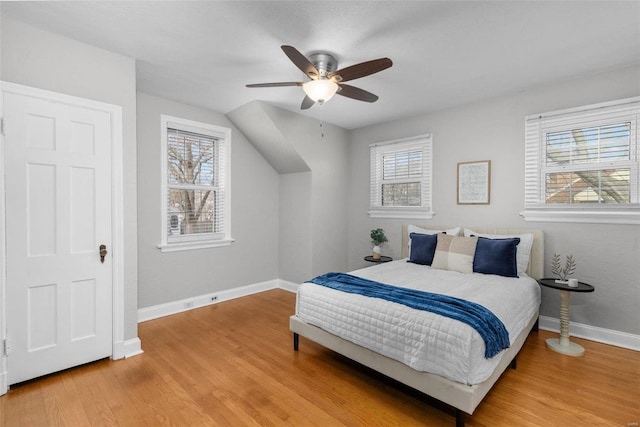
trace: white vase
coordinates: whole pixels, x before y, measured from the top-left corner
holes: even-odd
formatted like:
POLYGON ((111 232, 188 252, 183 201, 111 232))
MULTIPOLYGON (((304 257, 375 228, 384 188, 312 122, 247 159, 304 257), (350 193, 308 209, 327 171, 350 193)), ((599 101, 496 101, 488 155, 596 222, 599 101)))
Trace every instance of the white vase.
POLYGON ((373 258, 376 259, 380 259, 381 256, 380 251, 380 247, 377 245, 376 244, 373 248, 373 258))

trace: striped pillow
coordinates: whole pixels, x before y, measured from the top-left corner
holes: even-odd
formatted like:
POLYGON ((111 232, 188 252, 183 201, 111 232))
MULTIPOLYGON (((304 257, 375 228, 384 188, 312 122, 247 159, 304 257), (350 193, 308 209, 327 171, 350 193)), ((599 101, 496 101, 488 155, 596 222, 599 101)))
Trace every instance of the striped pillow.
POLYGON ((474 257, 477 243, 477 237, 468 237, 452 236, 445 234, 438 234, 436 248, 432 264, 432 268, 448 270, 464 273, 472 273, 474 257))

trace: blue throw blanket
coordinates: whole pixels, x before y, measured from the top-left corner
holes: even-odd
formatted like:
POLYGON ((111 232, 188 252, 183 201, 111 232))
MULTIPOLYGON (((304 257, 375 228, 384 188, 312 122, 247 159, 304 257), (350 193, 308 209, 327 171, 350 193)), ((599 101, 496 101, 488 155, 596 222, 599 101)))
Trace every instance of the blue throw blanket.
POLYGON ((473 327, 481 336, 485 343, 485 358, 491 358, 510 345, 508 332, 503 324, 491 311, 479 304, 454 297, 393 286, 343 273, 328 273, 309 280, 313 283, 348 293, 353 293, 394 302, 416 309, 428 311, 463 322, 473 327))

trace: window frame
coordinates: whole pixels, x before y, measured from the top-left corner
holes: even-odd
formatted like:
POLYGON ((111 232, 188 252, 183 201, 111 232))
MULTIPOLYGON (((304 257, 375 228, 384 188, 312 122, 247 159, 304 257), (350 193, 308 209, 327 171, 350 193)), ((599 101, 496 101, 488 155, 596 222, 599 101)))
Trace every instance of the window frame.
POLYGON ((524 189, 525 209, 521 214, 526 221, 545 222, 595 223, 616 224, 640 224, 640 96, 533 115, 525 117, 525 181, 524 189), (563 166, 546 166, 546 135, 551 133, 604 126, 630 121, 630 158, 626 160, 613 160, 609 162, 595 162, 563 166), (630 169, 630 203, 560 203, 546 204, 545 181, 547 174, 559 171, 570 172, 589 170, 605 170, 608 169, 630 169))
MULTIPOLYGON (((157 246, 163 252, 169 252, 229 246, 234 240, 231 236, 231 219, 230 215, 231 199, 230 163, 231 153, 231 129, 224 127, 166 115, 161 115, 161 171, 160 175, 161 185, 161 243, 157 246), (170 188, 168 168, 169 164, 168 157, 169 128, 181 131, 213 137, 220 146, 216 149, 222 154, 216 158, 216 166, 219 170, 217 190, 223 191, 222 228, 220 232, 201 235, 183 235, 170 238, 168 223, 168 196, 170 188)), ((202 186, 188 185, 200 190, 202 186)))
MULTIPOLYGON (((432 149, 433 143, 431 133, 407 138, 373 143, 369 145, 370 151, 370 203, 368 213, 371 218, 406 218, 431 219, 434 214, 432 207, 432 149), (422 175, 419 180, 421 184, 421 206, 382 206, 383 167, 383 155, 395 152, 412 151, 420 149, 422 156, 422 175)), ((404 181, 416 181, 409 178, 404 181)))

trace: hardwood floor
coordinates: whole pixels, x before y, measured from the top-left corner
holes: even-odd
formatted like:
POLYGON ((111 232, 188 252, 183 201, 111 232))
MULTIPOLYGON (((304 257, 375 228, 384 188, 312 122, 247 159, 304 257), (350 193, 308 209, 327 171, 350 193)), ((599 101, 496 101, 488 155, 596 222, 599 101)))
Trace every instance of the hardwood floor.
MULTIPOLYGON (((0 426, 134 426, 183 425, 260 426, 454 426, 454 411, 422 395, 300 337, 300 352, 293 352, 291 334, 288 330, 288 316, 294 312, 295 295, 281 290, 275 290, 139 324, 144 354, 121 361, 102 360, 12 387, 7 395, 0 397, 0 426)), ((530 335, 518 358, 518 370, 507 370, 467 422, 467 426, 637 426, 640 421, 640 353, 584 340, 574 339, 586 348, 586 354, 579 358, 559 355, 545 348, 544 339, 556 334, 542 331, 530 335)))

